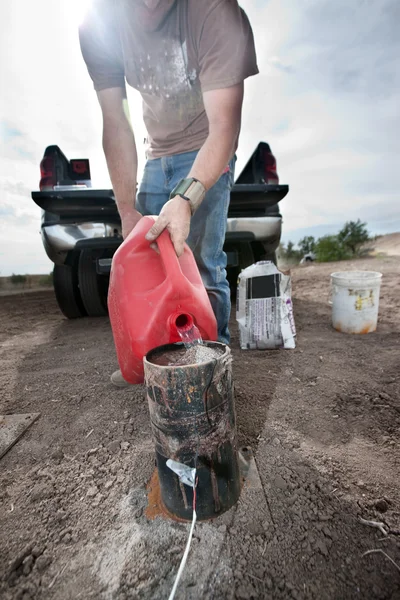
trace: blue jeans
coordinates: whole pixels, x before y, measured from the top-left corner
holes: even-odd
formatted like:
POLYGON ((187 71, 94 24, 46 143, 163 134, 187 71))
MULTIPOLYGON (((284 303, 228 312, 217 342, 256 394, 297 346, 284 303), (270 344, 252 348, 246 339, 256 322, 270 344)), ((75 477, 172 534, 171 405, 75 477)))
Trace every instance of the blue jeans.
MULTIPOLYGON (((223 174, 216 184, 208 191, 201 205, 192 218, 190 232, 187 242, 193 253, 217 320, 219 341, 229 345, 230 338, 228 326, 230 314, 230 291, 226 276, 226 269, 227 259, 223 247, 226 232, 227 216, 230 198, 230 192, 234 179, 234 167, 235 159, 231 160, 228 172, 223 174)), ((199 151, 185 153, 147 161, 136 202, 136 208, 142 215, 158 215, 164 205, 169 199, 171 191, 182 178, 186 178, 199 151)))

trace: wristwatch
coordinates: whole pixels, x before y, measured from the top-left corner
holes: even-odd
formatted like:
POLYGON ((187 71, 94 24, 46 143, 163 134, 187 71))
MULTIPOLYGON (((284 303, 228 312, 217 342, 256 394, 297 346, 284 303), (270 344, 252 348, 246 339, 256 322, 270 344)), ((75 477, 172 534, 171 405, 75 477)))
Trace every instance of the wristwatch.
POLYGON ((204 198, 206 192, 205 188, 201 182, 194 178, 187 178, 181 180, 175 187, 172 191, 170 195, 170 199, 173 199, 174 197, 179 196, 186 200, 189 203, 192 215, 193 215, 201 203, 204 198))

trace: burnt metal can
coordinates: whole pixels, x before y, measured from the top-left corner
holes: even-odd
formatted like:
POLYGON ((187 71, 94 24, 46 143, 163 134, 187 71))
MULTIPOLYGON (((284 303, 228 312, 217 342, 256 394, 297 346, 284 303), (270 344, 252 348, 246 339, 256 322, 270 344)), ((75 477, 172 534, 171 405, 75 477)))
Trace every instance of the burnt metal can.
POLYGON ((180 358, 186 354, 183 344, 169 344, 150 351, 144 359, 145 382, 155 449, 161 497, 167 511, 178 518, 191 520, 193 512, 193 488, 182 483, 177 476, 166 464, 168 458, 197 469, 196 506, 197 519, 203 520, 215 517, 232 507, 239 499, 241 484, 239 467, 232 373, 232 360, 230 348, 218 342, 206 342, 198 346, 199 359, 191 364, 180 364, 180 358))

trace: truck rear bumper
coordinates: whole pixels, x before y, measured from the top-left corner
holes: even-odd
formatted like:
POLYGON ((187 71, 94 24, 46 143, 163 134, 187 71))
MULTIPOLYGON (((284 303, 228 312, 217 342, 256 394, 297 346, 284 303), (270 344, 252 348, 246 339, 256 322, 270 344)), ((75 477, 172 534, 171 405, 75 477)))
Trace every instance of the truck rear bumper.
POLYGON ((228 218, 226 240, 233 239, 239 239, 239 234, 244 234, 244 238, 247 234, 251 234, 252 240, 267 243, 275 239, 280 240, 282 219, 281 216, 269 216, 267 217, 256 217, 228 218))
MULTIPOLYGON (((55 253, 62 253, 74 250, 77 246, 90 247, 92 241, 95 248, 101 247, 102 241, 108 246, 111 241, 117 246, 121 241, 121 225, 116 223, 97 223, 89 222, 77 224, 53 224, 43 225, 42 231, 47 243, 55 253)), ((275 217, 239 218, 228 218, 227 224, 226 241, 258 241, 266 243, 280 238, 282 221, 281 216, 275 217)))
POLYGON ((89 223, 71 224, 52 224, 42 226, 42 234, 46 240, 47 245, 56 253, 62 253, 74 250, 77 244, 85 240, 96 240, 95 244, 98 248, 99 241, 113 238, 120 241, 121 231, 121 224, 87 222, 89 223))
MULTIPOLYGON (((63 223, 47 224, 42 224, 42 235, 44 247, 49 258, 56 264, 63 264, 66 260, 69 252, 86 249, 97 250, 116 250, 121 243, 121 227, 119 223, 86 222, 88 223, 75 223, 67 224, 63 223)), ((278 246, 280 242, 282 218, 278 216, 274 217, 237 218, 228 218, 225 242, 229 245, 226 248, 228 259, 228 266, 237 265, 238 257, 238 243, 261 242, 267 252, 274 252, 278 246)), ((107 264, 97 266, 100 273, 108 272, 110 260, 106 260, 107 264)))

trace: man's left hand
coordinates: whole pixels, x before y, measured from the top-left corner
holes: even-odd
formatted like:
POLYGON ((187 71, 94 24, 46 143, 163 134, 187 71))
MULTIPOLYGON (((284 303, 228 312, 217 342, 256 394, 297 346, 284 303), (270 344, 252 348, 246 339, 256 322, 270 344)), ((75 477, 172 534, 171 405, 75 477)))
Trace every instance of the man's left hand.
POLYGON ((185 241, 189 235, 190 228, 191 212, 189 203, 180 196, 176 196, 165 204, 160 213, 156 221, 147 234, 145 238, 149 241, 154 242, 163 231, 167 229, 169 233, 177 255, 179 257, 183 254, 185 241))

